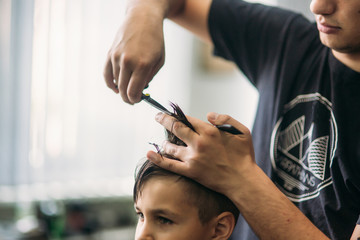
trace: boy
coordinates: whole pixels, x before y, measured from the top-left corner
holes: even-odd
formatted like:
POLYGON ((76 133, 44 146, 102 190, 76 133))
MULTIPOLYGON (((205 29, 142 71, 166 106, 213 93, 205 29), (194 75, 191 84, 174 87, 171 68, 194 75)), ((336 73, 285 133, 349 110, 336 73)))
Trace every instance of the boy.
MULTIPOLYGON (((135 208, 139 218, 136 230, 136 235, 135 239, 169 239, 173 240, 180 239, 192 240, 228 239, 233 231, 239 212, 232 202, 225 196, 213 191, 186 177, 178 175, 157 166, 150 161, 146 160, 136 175, 134 190, 134 198, 135 208)), ((173 117, 185 124, 195 131, 178 106, 173 105, 175 113, 173 117)), ((168 140, 173 143, 179 145, 186 145, 168 130, 168 140)), ((172 157, 168 155, 165 157, 172 157)))

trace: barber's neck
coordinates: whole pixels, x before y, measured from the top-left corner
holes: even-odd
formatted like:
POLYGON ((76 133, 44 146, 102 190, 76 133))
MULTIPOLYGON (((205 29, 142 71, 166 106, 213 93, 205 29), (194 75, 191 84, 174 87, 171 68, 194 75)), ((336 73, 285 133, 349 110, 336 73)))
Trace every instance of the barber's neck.
POLYGON ((332 50, 334 56, 345 65, 354 70, 355 71, 360 73, 360 51, 355 53, 354 52, 350 53, 346 53, 335 51, 337 50, 332 50))

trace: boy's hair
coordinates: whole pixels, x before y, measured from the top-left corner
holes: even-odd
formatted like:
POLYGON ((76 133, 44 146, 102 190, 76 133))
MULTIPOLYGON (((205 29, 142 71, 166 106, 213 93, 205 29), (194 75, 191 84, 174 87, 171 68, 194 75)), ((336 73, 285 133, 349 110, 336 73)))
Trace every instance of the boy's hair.
MULTIPOLYGON (((229 199, 224 195, 209 189, 193 180, 161 168, 148 160, 146 160, 137 172, 135 178, 135 183, 133 191, 133 197, 135 204, 146 182, 153 177, 175 177, 177 182, 183 182, 186 189, 185 193, 188 197, 190 203, 195 205, 198 209, 198 215, 201 223, 205 224, 213 218, 223 212, 231 212, 234 216, 236 221, 239 215, 239 211, 230 199, 229 199)), ((182 111, 176 104, 170 104, 175 112, 171 115, 183 123, 194 131, 195 130, 182 111)), ((167 129, 167 137, 169 142, 186 147, 186 144, 169 131, 167 129)), ((162 155, 166 157, 175 159, 174 157, 164 154, 162 155)))

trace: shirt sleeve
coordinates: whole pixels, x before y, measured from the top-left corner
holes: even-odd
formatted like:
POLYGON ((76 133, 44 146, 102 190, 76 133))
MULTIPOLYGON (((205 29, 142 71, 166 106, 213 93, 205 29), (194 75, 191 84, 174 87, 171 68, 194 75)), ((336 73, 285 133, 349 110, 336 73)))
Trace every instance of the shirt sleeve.
POLYGON ((291 46, 293 41, 289 38, 297 38, 301 46, 301 38, 309 36, 314 36, 313 32, 308 34, 309 29, 314 27, 306 18, 299 14, 279 8, 237 0, 213 0, 209 15, 209 31, 215 47, 214 52, 216 55, 235 62, 240 69, 248 78, 252 83, 256 86, 261 79, 261 75, 267 75, 269 71, 274 71, 274 65, 282 63, 287 56, 302 56, 295 51, 307 51, 299 46, 291 46))

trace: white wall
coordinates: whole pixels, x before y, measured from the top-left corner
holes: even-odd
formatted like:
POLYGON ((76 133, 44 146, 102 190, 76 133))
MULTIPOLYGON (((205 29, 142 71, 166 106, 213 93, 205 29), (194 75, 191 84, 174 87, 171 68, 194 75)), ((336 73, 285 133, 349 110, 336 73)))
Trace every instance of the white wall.
POLYGON ((309 19, 312 20, 314 20, 314 16, 311 12, 310 10, 310 6, 311 0, 277 0, 277 5, 294 11, 302 13, 305 16, 309 19))

